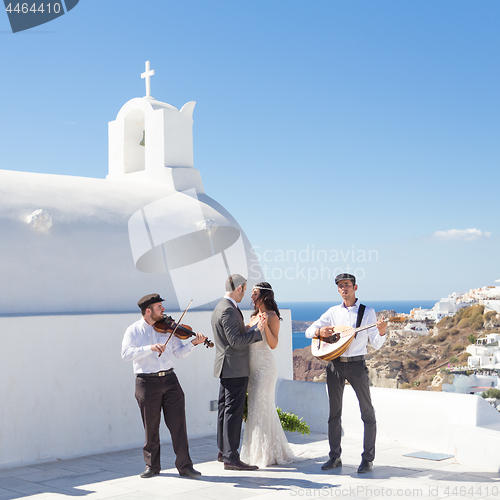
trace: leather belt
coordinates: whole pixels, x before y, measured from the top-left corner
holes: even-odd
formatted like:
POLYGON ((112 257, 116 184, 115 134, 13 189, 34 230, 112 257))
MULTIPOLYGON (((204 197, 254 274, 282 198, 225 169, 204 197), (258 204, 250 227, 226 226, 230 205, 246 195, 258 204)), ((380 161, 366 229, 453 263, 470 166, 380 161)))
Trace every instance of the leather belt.
POLYGON ((342 362, 354 362, 361 361, 365 359, 365 356, 363 355, 359 355, 361 356, 345 357, 339 357, 339 360, 342 362))
POLYGON ((154 373, 141 373, 137 374, 137 377, 143 378, 156 377, 162 377, 168 375, 170 375, 174 371, 172 367, 171 369, 154 373))

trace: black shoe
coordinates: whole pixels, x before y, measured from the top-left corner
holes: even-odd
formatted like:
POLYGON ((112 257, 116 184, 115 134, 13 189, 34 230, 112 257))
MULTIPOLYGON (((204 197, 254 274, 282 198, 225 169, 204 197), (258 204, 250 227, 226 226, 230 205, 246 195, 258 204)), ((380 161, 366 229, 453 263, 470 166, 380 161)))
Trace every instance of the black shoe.
POLYGON ((219 451, 218 456, 217 458, 218 462, 223 462, 223 457, 222 452, 219 451))
POLYGON ((323 470, 327 470, 339 467, 342 467, 342 461, 340 457, 336 457, 338 458, 331 458, 325 463, 321 466, 322 471, 323 470))
POLYGON ((195 470, 193 467, 190 467, 185 469, 181 472, 182 471, 179 471, 179 475, 183 477, 194 478, 201 476, 201 474, 200 472, 195 470))
POLYGON ((357 470, 358 473, 366 473, 372 470, 373 464, 373 462, 365 459, 362 459, 361 463, 357 470))
POLYGON ((149 478, 159 474, 161 472, 148 467, 146 467, 145 471, 140 474, 140 477, 143 478, 149 478))
POLYGON ((227 470, 250 471, 257 470, 260 468, 258 466, 254 465, 250 465, 245 463, 240 460, 238 460, 238 461, 230 463, 224 463, 224 469, 227 470))

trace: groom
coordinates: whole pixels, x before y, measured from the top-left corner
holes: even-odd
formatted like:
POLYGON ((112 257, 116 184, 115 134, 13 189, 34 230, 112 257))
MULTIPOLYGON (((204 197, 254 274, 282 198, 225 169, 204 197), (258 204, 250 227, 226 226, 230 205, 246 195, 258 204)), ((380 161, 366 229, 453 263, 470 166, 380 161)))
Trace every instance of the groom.
POLYGON ((225 285, 226 293, 214 310, 211 319, 216 348, 214 376, 220 378, 220 385, 218 405, 218 417, 217 440, 219 451, 218 460, 224 463, 225 470, 258 470, 257 466, 245 464, 240 459, 238 450, 240 442, 241 430, 249 372, 249 344, 263 340, 261 333, 265 325, 265 320, 260 320, 255 330, 246 332, 243 316, 238 306, 244 296, 246 288, 246 280, 241 275, 233 274, 227 280, 225 285))

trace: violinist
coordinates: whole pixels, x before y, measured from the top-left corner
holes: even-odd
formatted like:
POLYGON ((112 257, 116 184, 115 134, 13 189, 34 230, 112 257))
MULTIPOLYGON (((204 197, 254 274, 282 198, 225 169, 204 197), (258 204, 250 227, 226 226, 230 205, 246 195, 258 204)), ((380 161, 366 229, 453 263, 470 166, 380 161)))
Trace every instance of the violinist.
POLYGON ((186 425, 184 393, 174 372, 176 358, 180 359, 189 355, 194 347, 205 342, 207 337, 198 333, 194 334, 193 340, 185 344, 174 334, 166 344, 167 336, 161 334, 152 327, 155 323, 163 318, 164 308, 162 304, 164 300, 157 294, 150 294, 141 298, 137 303, 142 312, 142 318, 127 328, 123 338, 121 356, 126 361, 132 360, 136 376, 135 395, 140 409, 145 431, 145 442, 143 453, 146 469, 141 473, 140 478, 148 478, 159 474, 161 469, 160 458, 160 437, 159 432, 161 413, 163 409, 163 417, 171 435, 173 448, 176 456, 175 464, 181 476, 192 478, 200 477, 201 473, 195 470, 189 454, 186 425))

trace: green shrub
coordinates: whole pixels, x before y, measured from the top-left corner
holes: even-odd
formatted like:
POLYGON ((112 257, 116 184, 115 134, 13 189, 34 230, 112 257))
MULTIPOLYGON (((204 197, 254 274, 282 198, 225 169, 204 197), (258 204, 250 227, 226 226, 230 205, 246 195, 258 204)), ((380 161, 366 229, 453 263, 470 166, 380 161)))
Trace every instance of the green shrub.
POLYGON ((470 334, 467 338, 470 344, 475 344, 476 342, 476 336, 472 334, 470 334))
MULTIPOLYGON (((300 418, 295 414, 290 413, 282 411, 280 408, 276 408, 280 421, 282 427, 284 431, 293 432, 298 432, 303 435, 306 434, 310 434, 310 429, 307 423, 300 418)), ((248 394, 247 392, 245 401, 243 417, 243 422, 246 422, 248 417, 248 394)))
POLYGON ((310 429, 307 423, 303 421, 303 418, 300 418, 295 414, 284 412, 278 407, 277 410, 283 430, 290 432, 298 432, 303 435, 306 434, 310 434, 310 429))
POLYGON ((481 393, 481 396, 484 398, 491 398, 500 399, 500 390, 499 390, 495 388, 491 388, 481 393))
POLYGON ((459 361, 458 357, 454 356, 450 357, 449 361, 451 364, 458 363, 459 361))

